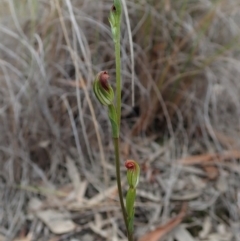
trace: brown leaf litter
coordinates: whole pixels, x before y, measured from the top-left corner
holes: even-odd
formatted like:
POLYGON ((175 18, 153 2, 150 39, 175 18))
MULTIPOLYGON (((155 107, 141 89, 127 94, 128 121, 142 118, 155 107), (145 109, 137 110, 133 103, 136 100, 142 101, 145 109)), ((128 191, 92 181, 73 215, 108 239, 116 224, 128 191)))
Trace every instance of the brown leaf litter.
POLYGON ((172 219, 164 225, 162 227, 162 225, 158 227, 154 230, 148 233, 139 239, 138 241, 158 241, 164 237, 164 236, 170 232, 178 225, 179 225, 185 216, 187 211, 187 204, 185 203, 183 203, 180 213, 174 218, 172 219))
POLYGON ((183 165, 198 165, 202 167, 205 171, 207 175, 210 180, 215 180, 218 176, 219 175, 218 168, 216 165, 221 162, 227 161, 233 159, 239 159, 240 157, 240 151, 236 150, 230 150, 222 153, 210 153, 198 155, 191 156, 180 159, 178 162, 179 163, 183 165))

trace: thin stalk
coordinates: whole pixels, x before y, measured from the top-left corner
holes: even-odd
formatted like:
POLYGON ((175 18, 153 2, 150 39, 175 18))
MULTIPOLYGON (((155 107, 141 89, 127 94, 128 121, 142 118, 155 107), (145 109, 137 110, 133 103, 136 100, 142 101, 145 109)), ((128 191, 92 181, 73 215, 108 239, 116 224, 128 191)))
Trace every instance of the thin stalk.
POLYGON ((116 70, 116 109, 118 120, 119 132, 120 132, 121 114, 121 78, 121 65, 120 48, 120 29, 118 29, 116 34, 115 51, 116 70))
POLYGON ((129 235, 128 229, 127 216, 126 210, 124 204, 124 200, 122 190, 121 182, 120 167, 120 161, 119 144, 119 138, 113 138, 114 144, 115 158, 116 164, 115 162, 116 170, 116 174, 118 190, 119 198, 122 211, 125 225, 126 227, 128 238, 129 241, 130 241, 134 240, 133 239, 129 237, 133 235, 129 235))
MULTIPOLYGON (((115 46, 115 53, 116 75, 116 112, 117 118, 118 134, 119 132, 120 134, 121 115, 121 91, 122 87, 121 80, 121 48, 120 43, 121 17, 120 15, 116 16, 115 14, 115 20, 117 19, 117 23, 115 22, 116 31, 115 34, 114 38, 115 46)), ((121 182, 120 165, 119 141, 119 134, 117 138, 113 138, 114 142, 115 156, 116 164, 115 162, 116 170, 116 174, 118 190, 119 198, 122 211, 125 225, 127 231, 128 241, 133 241, 133 235, 129 231, 128 226, 127 213, 125 208, 123 195, 122 190, 121 182)), ((120 11, 120 13, 117 14, 121 14, 121 10, 121 6, 117 5, 118 9, 119 10, 113 9, 113 11, 120 11)), ((116 1, 116 4, 121 4, 120 2, 116 1)), ((114 21, 112 21, 112 25, 113 23, 114 21)))
POLYGON ((133 241, 133 233, 129 232, 128 233, 128 239, 129 241, 133 241))

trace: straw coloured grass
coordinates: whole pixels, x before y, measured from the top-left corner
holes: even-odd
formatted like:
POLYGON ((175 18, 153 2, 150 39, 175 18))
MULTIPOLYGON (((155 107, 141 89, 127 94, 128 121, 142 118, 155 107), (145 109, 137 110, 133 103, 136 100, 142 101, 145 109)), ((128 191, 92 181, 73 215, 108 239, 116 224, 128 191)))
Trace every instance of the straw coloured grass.
MULTIPOLYGON (((180 0, 136 0, 124 1, 121 47, 123 92, 121 139, 122 171, 125 159, 137 159, 142 168, 136 204, 136 240, 140 240, 146 233, 153 237, 150 231, 158 227, 167 227, 163 236, 153 234, 162 240, 179 240, 186 235, 193 240, 239 240, 240 234, 239 192, 240 188, 239 142, 240 118, 240 6, 239 0, 180 0), (189 206, 176 224, 183 223, 174 230, 167 224, 180 213, 184 202, 189 206)), ((100 70, 108 70, 111 84, 115 89, 115 71, 114 46, 107 17, 113 1, 82 0, 78 1, 40 0, 5 0, 0 3, 0 162, 0 240, 106 240, 110 236, 114 240, 126 240, 115 184, 114 155, 107 113, 94 97, 91 86, 95 76, 100 70)), ((126 180, 123 180, 123 191, 127 189, 126 180)))

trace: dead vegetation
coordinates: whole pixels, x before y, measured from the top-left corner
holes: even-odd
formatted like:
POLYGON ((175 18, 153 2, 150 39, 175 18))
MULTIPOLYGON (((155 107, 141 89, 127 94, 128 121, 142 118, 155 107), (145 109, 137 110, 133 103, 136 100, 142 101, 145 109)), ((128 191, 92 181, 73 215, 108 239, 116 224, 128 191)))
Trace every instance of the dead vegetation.
MULTIPOLYGON (((124 13, 122 31, 123 107, 122 130, 122 162, 127 158, 136 159, 141 165, 142 171, 136 209, 136 240, 197 241, 225 241, 240 240, 240 155, 239 151, 240 113, 240 61, 239 57, 240 29, 240 3, 236 0, 173 1, 169 0, 137 0, 126 2, 128 13, 124 13), (131 86, 132 76, 135 84, 135 108, 131 106, 132 97, 131 86), (126 16, 129 16, 133 45, 131 49, 126 16), (131 51, 134 52, 134 76, 132 70, 131 51)), ((116 189, 113 153, 113 148, 109 141, 110 129, 106 114, 93 96, 91 85, 95 74, 105 68, 114 76, 113 46, 107 17, 112 1, 83 0, 79 1, 38 0, 3 0, 0 9, 0 130, 0 240, 19 240, 23 241, 38 240, 126 240, 116 189)))

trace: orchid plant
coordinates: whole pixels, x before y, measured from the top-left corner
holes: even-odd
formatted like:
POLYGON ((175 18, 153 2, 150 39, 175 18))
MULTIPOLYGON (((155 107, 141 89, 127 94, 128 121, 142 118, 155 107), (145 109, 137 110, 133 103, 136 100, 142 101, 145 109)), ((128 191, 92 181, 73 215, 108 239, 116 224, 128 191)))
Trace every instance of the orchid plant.
POLYGON ((102 71, 97 74, 93 84, 93 88, 95 95, 100 103, 108 108, 108 114, 112 129, 112 135, 114 146, 115 157, 116 175, 117 184, 120 203, 126 228, 127 236, 129 241, 133 241, 134 221, 134 206, 136 194, 136 186, 137 188, 140 173, 140 169, 138 163, 132 160, 128 160, 125 162, 125 166, 127 169, 127 181, 129 186, 124 203, 124 198, 121 184, 120 161, 120 155, 119 148, 120 142, 119 138, 121 118, 121 90, 122 86, 121 81, 121 64, 120 45, 120 41, 121 17, 122 11, 121 0, 114 0, 114 2, 110 12, 109 20, 111 28, 113 40, 115 45, 115 52, 116 74, 116 90, 115 92, 109 83, 109 76, 107 71, 102 71), (115 98, 115 94, 116 92, 116 101, 115 98))

